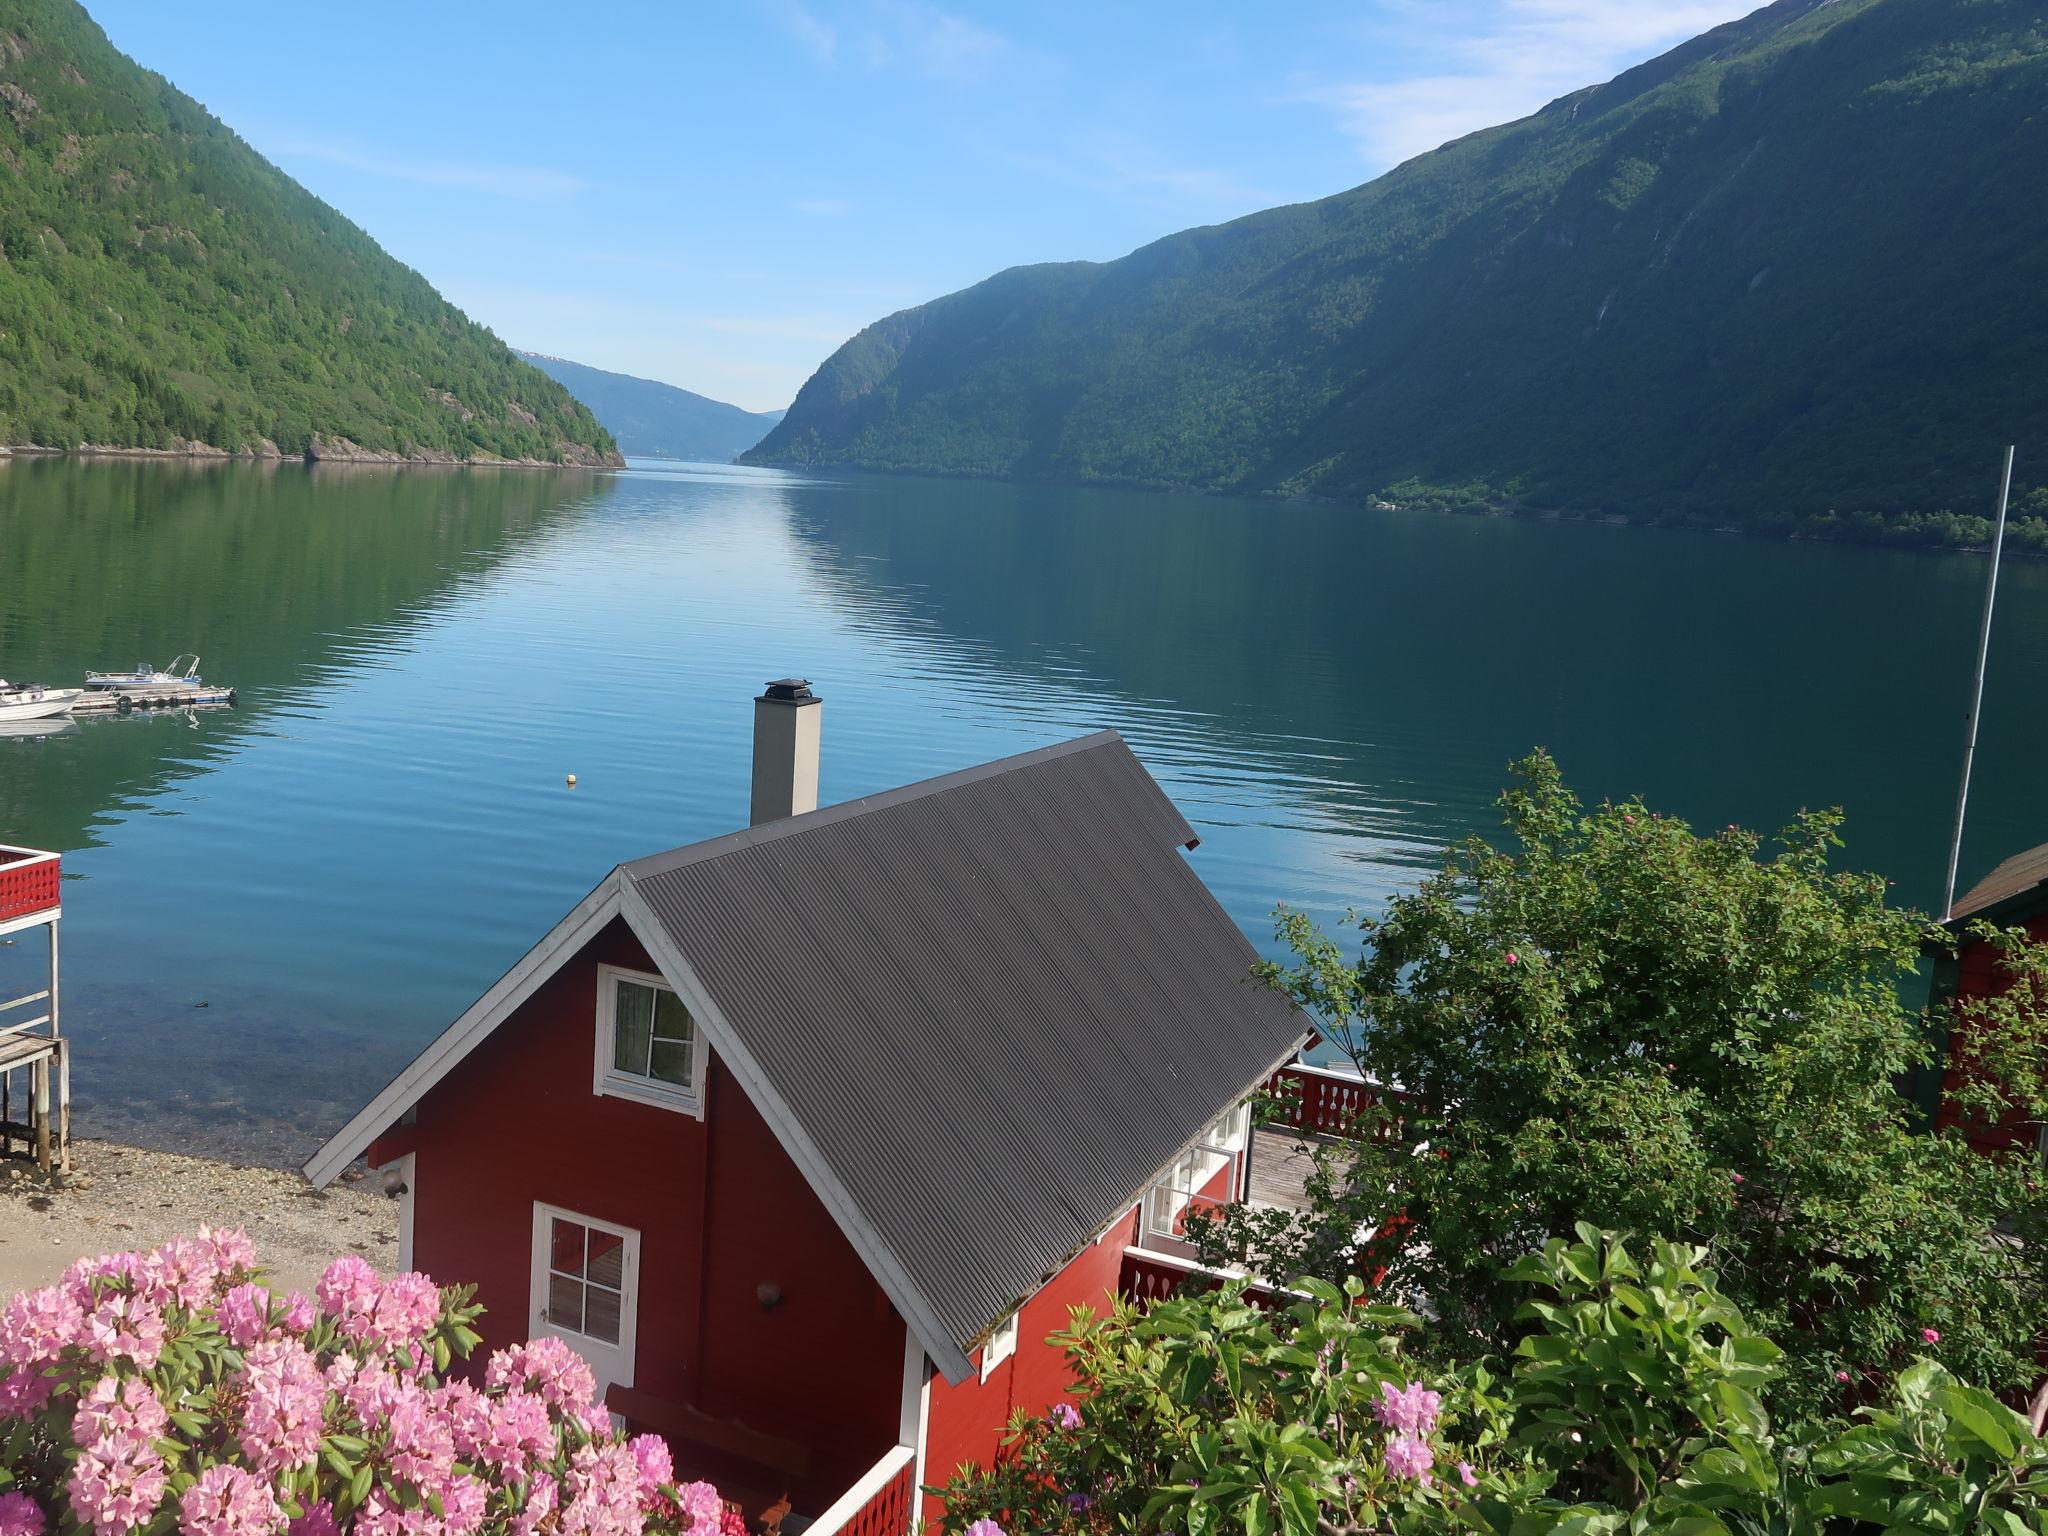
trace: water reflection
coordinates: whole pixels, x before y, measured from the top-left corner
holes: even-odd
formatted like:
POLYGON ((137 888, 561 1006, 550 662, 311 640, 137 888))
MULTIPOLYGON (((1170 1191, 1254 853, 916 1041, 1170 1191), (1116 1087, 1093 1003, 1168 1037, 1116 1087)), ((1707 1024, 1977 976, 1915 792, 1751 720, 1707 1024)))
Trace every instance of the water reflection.
MULTIPOLYGON (((1506 761, 1543 742, 1590 793, 1642 793, 1699 821, 1776 824, 1802 803, 1847 803, 1855 860, 1893 871, 1924 902, 1938 873, 1961 703, 1956 662, 1968 652, 1981 571, 1978 561, 1565 525, 1396 516, 1106 492, 645 465, 621 475, 381 472, 18 462, 0 472, 0 672, 53 680, 184 648, 242 692, 237 712, 92 721, 44 738, 0 739, 0 837, 66 849, 67 1020, 81 1044, 77 1090, 85 1130, 283 1158, 299 1153, 476 996, 616 861, 729 830, 745 818, 750 697, 768 676, 810 675, 827 700, 822 795, 844 799, 1106 725, 1125 730, 1204 834, 1197 864, 1246 931, 1262 937, 1280 900, 1332 917, 1415 880, 1445 841, 1487 827, 1506 761)), ((2048 569, 2023 565, 2007 578, 1966 871, 2043 836, 2025 781, 2048 664, 2048 569)))

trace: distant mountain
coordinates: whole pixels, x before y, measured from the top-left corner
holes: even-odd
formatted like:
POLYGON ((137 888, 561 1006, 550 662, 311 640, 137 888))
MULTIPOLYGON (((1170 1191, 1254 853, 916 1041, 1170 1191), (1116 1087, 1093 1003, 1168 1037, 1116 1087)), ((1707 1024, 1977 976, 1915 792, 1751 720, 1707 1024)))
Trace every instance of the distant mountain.
POLYGON ((624 454, 725 463, 760 441, 784 415, 784 411, 752 412, 661 382, 606 371, 545 354, 519 350, 518 355, 565 386, 615 436, 624 454))
POLYGON ((2035 0, 1783 0, 1529 118, 1459 140, 1350 192, 1168 237, 1114 262, 1020 267, 867 327, 822 366, 748 462, 1083 481, 1406 503, 1489 505, 1826 530, 1867 512, 1919 538, 1966 536, 1983 525, 1937 514, 1987 508, 2002 445, 2017 438, 2025 486, 2048 480, 2048 15, 2035 0))
POLYGON ((424 279, 385 254, 366 234, 270 164, 192 99, 121 54, 73 0, 8 0, 0 6, 0 442, 74 448, 84 445, 373 457, 618 462, 614 441, 581 404, 442 299, 424 279))

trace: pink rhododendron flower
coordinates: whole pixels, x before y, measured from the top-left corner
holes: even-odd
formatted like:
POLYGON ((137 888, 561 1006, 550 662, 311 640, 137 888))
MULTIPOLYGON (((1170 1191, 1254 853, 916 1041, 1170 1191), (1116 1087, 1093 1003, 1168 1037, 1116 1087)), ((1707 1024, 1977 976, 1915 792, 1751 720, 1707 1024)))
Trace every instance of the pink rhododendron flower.
POLYGON ((0 1423, 12 1419, 24 1419, 40 1411, 54 1395, 55 1382, 39 1368, 17 1367, 6 1378, 0 1378, 0 1423))
POLYGON ((15 1295, 0 1313, 0 1367, 31 1367, 55 1361, 64 1348, 77 1340, 85 1312, 75 1297, 57 1285, 15 1295))
MULTIPOLYGON (((167 1491, 168 1479, 161 1454, 154 1448, 154 1437, 126 1430, 104 1433, 82 1449, 65 1484, 73 1514, 100 1536, 124 1536, 152 1518, 167 1491)), ((131 1381, 130 1386, 144 1386, 140 1381, 131 1381)))
POLYGON ((629 1444, 645 1490, 649 1492, 673 1482, 674 1472, 671 1452, 664 1439, 657 1435, 643 1434, 632 1439, 629 1444))
POLYGON ((1390 1383, 1382 1382, 1380 1386, 1380 1401, 1374 1405, 1374 1415, 1380 1423, 1394 1430, 1398 1436, 1426 1437, 1433 1431, 1441 1409, 1441 1395, 1415 1382, 1397 1392, 1390 1383))
POLYGON ((1433 1453, 1426 1441, 1404 1432, 1393 1437, 1385 1449, 1385 1463, 1390 1474, 1396 1477, 1426 1483, 1430 1481, 1434 1458, 1433 1453))
POLYGON ((59 1283, 81 1308, 90 1309, 104 1290, 132 1290, 145 1261, 140 1254, 124 1252, 75 1261, 66 1271, 59 1283))
POLYGON ((317 1315, 314 1303, 301 1292, 293 1291, 284 1302, 283 1326, 293 1333, 303 1334, 312 1327, 317 1315))
MULTIPOLYGON (((640 1510, 642 1489, 639 1469, 632 1451, 621 1443, 587 1445, 571 1453, 569 1470, 562 1484, 564 1494, 559 1528, 563 1536, 637 1536, 644 1524, 640 1510)), ((693 1514, 692 1536, 702 1536, 689 1490, 681 1490, 685 1512, 693 1514)), ((722 1506, 710 1484, 690 1485, 708 1490, 712 1502, 722 1506)), ((716 1533, 716 1516, 713 1512, 707 1531, 716 1533)))
POLYGON ((1467 1487, 1476 1487, 1479 1481, 1477 1474, 1471 1463, 1461 1460, 1457 1465, 1457 1472, 1462 1483, 1467 1487))
POLYGON ((260 1342, 247 1353, 243 1375, 246 1391, 240 1439, 241 1450, 258 1470, 274 1474, 310 1464, 319 1454, 328 1387, 314 1358, 298 1341, 281 1339, 260 1342))
POLYGON ((175 1237, 144 1257, 136 1275, 139 1294, 158 1308, 176 1304, 190 1311, 203 1307, 210 1298, 220 1270, 212 1243, 175 1237))
POLYGON ((258 1342, 269 1330, 270 1293, 260 1285, 243 1283, 227 1291, 215 1308, 215 1315, 223 1334, 239 1348, 246 1349, 258 1342))
POLYGON ((200 1226, 197 1241, 211 1248, 216 1268, 225 1276, 236 1276, 254 1269, 256 1265, 256 1255, 253 1242, 242 1228, 216 1229, 200 1226))
POLYGON ((1937 1329, 1930 1327, 1926 1327, 1921 1330, 1921 1336, 1926 1343, 1932 1344, 1940 1341, 1941 1335, 1937 1329))
POLYGON ((564 1410, 589 1404, 595 1395, 595 1381, 588 1365, 570 1347, 558 1339, 545 1336, 522 1345, 515 1345, 495 1352, 486 1366, 485 1381, 488 1388, 521 1387, 537 1394, 551 1406, 564 1410))
POLYGON ((1512 951, 1508 951, 1505 956, 1506 962, 1511 965, 1518 964, 1518 955, 1512 951))
POLYGON ((1003 1528, 995 1520, 984 1518, 974 1522, 967 1527, 964 1536, 1008 1536, 1003 1528))
POLYGON ((166 1336, 162 1313, 139 1296, 115 1295, 101 1302, 86 1318, 79 1339, 93 1360, 107 1365, 126 1358, 145 1370, 156 1365, 166 1336))
POLYGON ((1835 1374, 1835 1379, 1840 1383, 1848 1383, 1851 1379, 1850 1373, 1845 1370, 1838 1370, 1835 1374))
POLYGON ((1068 1430, 1079 1428, 1082 1422, 1081 1416, 1078 1411, 1071 1403, 1063 1401, 1054 1405, 1048 1414, 1048 1421, 1057 1428, 1068 1430))
POLYGON ((41 1510, 28 1495, 18 1492, 0 1493, 0 1536, 42 1536, 46 1525, 41 1510))
POLYGON ((559 1495, 558 1485, 553 1477, 542 1472, 529 1481, 524 1508, 513 1518, 511 1525, 512 1536, 532 1536, 538 1527, 555 1513, 559 1495))
POLYGON ((717 1536, 723 1525, 724 1503, 713 1484, 699 1481, 679 1487, 678 1493, 681 1529, 689 1536, 717 1536))
POLYGON ((314 1502, 301 1517, 290 1522, 287 1528, 287 1536, 342 1536, 331 1505, 323 1500, 314 1502))
POLYGON ((284 1530, 285 1516, 267 1480, 232 1465, 220 1464, 209 1467, 179 1500, 180 1529, 187 1536, 271 1536, 284 1530))
POLYGON ((375 1270, 357 1255, 344 1255, 328 1265, 316 1287, 316 1295, 323 1311, 336 1319, 367 1312, 373 1305, 380 1285, 375 1270))

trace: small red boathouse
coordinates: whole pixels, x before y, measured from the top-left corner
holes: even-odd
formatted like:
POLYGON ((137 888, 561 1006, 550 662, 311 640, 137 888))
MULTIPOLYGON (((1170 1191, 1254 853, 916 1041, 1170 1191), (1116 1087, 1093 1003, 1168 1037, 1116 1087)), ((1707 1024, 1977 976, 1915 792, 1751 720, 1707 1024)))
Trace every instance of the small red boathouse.
POLYGON ((402 1260, 442 1279, 475 1281, 495 1344, 511 1329, 559 1335, 590 1360, 623 1420, 668 1436, 682 1471, 717 1481, 751 1508, 787 1496, 813 1536, 904 1536, 922 1510, 916 1491, 966 1461, 989 1462, 1013 1411, 1046 1412, 1068 1385, 1063 1359, 1043 1342, 1078 1304, 1102 1308, 1135 1263, 1156 1279, 1175 1266, 1181 1217, 1197 1201, 1236 1198, 1248 1188, 1248 1097, 1294 1055, 1308 1030, 1290 1004, 1251 977, 1256 954, 1189 865, 1197 835, 1118 735, 1108 731, 824 809, 815 809, 822 704, 802 681, 783 680, 756 699, 752 826, 618 867, 321 1150, 306 1171, 324 1185, 361 1155, 403 1181, 402 1260))
POLYGON ((1971 1000, 1999 995, 2011 984, 1995 947, 1970 931, 1976 924, 1988 922, 2000 928, 2021 927, 2036 941, 2048 940, 2048 844, 2006 858, 1958 900, 1945 923, 1955 948, 1934 954, 1930 1013, 1940 1034, 1936 1042, 1939 1069, 1925 1077, 1921 1105, 1940 1127, 1959 1126, 1977 1150, 1989 1152, 2025 1147, 2048 1160, 2048 1129, 2014 1112, 1993 1123, 1963 1123, 1953 1096, 1969 1069, 1968 1007, 1971 1000))

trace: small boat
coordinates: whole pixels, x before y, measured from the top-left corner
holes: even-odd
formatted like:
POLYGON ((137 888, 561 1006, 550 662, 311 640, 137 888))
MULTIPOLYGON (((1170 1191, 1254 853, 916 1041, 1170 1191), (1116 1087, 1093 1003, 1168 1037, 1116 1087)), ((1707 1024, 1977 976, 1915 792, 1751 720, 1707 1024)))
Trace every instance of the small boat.
POLYGON ((119 673, 88 672, 85 686, 90 690, 119 690, 141 688, 197 689, 204 685, 197 672, 199 657, 195 654, 179 654, 167 668, 158 670, 144 660, 133 672, 119 673))
POLYGON ((38 684, 13 685, 0 678, 0 722, 41 720, 69 714, 85 691, 81 689, 50 689, 38 684))

